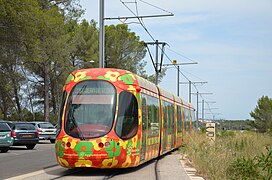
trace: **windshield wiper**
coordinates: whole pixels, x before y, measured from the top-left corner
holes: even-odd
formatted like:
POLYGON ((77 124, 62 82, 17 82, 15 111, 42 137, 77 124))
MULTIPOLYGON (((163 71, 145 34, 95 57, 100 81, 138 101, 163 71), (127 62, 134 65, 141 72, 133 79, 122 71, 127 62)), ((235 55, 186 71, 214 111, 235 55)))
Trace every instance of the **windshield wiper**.
POLYGON ((77 128, 79 135, 79 136, 81 140, 85 140, 85 138, 81 130, 77 124, 77 121, 76 123, 75 119, 73 115, 73 112, 70 111, 68 112, 69 114, 68 118, 69 116, 69 120, 71 120, 75 127, 76 128, 77 128))

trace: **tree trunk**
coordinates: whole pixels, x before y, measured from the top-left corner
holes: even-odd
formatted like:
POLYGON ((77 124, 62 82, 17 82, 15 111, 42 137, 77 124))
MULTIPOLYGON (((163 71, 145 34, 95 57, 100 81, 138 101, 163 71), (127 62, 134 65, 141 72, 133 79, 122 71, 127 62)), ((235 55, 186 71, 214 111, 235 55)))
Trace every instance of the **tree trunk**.
POLYGON ((15 103, 17 107, 17 109, 16 107, 17 111, 19 119, 19 120, 23 120, 22 113, 22 111, 20 101, 19 95, 18 91, 19 91, 16 85, 17 85, 14 78, 12 78, 13 90, 15 99, 15 103))
POLYGON ((0 94, 1 104, 2 104, 0 108, 1 108, 3 115, 3 119, 6 120, 7 120, 8 110, 8 101, 7 103, 8 99, 7 96, 5 94, 4 90, 2 86, 0 86, 0 94))
POLYGON ((56 103, 57 105, 56 98, 56 93, 55 86, 56 88, 55 83, 52 83, 51 81, 51 96, 52 94, 51 99, 52 104, 53 112, 56 116, 57 112, 57 108, 56 103))
POLYGON ((46 62, 44 62, 44 120, 47 122, 49 122, 49 115, 50 111, 49 102, 49 96, 50 90, 49 92, 50 84, 49 79, 50 81, 49 74, 49 64, 46 62))

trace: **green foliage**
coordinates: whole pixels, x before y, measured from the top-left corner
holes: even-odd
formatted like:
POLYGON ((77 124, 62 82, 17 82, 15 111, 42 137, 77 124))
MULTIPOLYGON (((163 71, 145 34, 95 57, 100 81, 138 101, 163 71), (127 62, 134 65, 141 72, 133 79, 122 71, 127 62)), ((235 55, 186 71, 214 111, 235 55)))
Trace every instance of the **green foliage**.
MULTIPOLYGON (((83 68, 98 67, 98 62, 99 44, 98 40, 99 30, 95 21, 87 22, 86 20, 78 21, 83 12, 78 0, 0 0, 0 76, 1 80, 0 89, 0 117, 5 119, 37 120, 41 118, 34 112, 39 112, 44 114, 44 120, 50 120, 55 121, 59 108, 62 87, 68 74, 75 69, 83 68)), ((131 71, 141 76, 152 78, 152 76, 148 76, 144 69, 146 63, 143 59, 146 53, 144 43, 133 31, 132 33, 126 24, 105 26, 105 63, 106 67, 126 69, 131 71)))
POLYGON ((39 1, 37 0, 17 0, 13 1, 5 0, 0 0, 0 76, 1 80, 0 89, 0 113, 3 113, 3 119, 29 119, 28 113, 23 112, 25 108, 31 109, 34 120, 35 118, 34 110, 39 108, 33 106, 39 102, 43 102, 44 110, 48 115, 51 103, 55 114, 57 111, 56 107, 59 102, 57 97, 62 89, 60 81, 65 79, 69 70, 67 60, 69 56, 69 45, 67 42, 67 34, 64 27, 65 20, 73 19, 67 14, 80 14, 76 6, 72 7, 76 0, 39 1), (51 95, 53 102, 48 102, 51 95), (65 13, 67 16, 63 17, 65 13), (73 13, 68 12, 73 11, 73 13))
POLYGON ((250 124, 250 125, 254 127, 260 132, 268 132, 272 133, 272 99, 267 96, 262 96, 258 101, 256 108, 255 107, 254 111, 250 112, 250 115, 256 120, 250 124))
POLYGON ((14 111, 16 111, 18 117, 22 118, 23 114, 21 100, 23 99, 22 94, 20 94, 22 84, 25 79, 22 75, 19 68, 22 63, 22 60, 25 54, 25 45, 31 43, 33 39, 32 38, 36 31, 35 24, 35 20, 39 11, 37 1, 33 0, 16 0, 18 1, 1 0, 0 3, 0 76, 1 80, 0 89, 0 108, 4 115, 4 119, 14 111))
POLYGON ((245 179, 243 180, 250 179, 254 180, 256 179, 260 179, 260 176, 256 167, 256 165, 252 159, 245 159, 243 156, 242 158, 238 158, 236 161, 231 164, 230 165, 227 171, 228 175, 229 175, 230 179, 236 180, 237 179, 245 179))
POLYGON ((216 135, 220 137, 225 137, 230 138, 235 136, 235 135, 234 131, 230 131, 224 130, 223 131, 219 131, 216 135))
POLYGON ((227 174, 230 179, 250 179, 254 180, 257 179, 268 180, 272 179, 272 148, 268 149, 267 148, 267 152, 260 155, 258 155, 253 158, 238 157, 235 161, 230 164, 227 170, 227 174))
POLYGON ((146 52, 145 46, 143 41, 140 41, 140 38, 133 32, 131 32, 127 25, 123 24, 118 24, 120 25, 114 25, 106 26, 105 31, 105 66, 108 67, 120 68, 121 69, 125 68, 125 69, 133 72, 139 75, 143 72, 143 67, 141 61, 145 56, 146 52))
POLYGON ((185 152, 192 161, 198 172, 198 174, 203 174, 210 179, 218 180, 217 179, 223 180, 226 179, 271 179, 271 165, 272 161, 271 156, 272 143, 270 135, 245 131, 244 132, 236 131, 231 131, 234 133, 218 133, 216 136, 215 143, 211 144, 207 141, 205 133, 200 133, 196 134, 192 133, 190 137, 185 141, 186 146, 182 149, 183 153, 185 152))

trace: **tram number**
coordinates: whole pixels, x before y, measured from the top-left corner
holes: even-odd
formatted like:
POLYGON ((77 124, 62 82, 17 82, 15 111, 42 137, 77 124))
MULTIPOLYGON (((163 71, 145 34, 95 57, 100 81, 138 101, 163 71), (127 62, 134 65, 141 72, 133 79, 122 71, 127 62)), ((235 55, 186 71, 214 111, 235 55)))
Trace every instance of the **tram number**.
POLYGON ((209 142, 213 143, 214 141, 215 143, 215 123, 206 123, 206 136, 209 142))

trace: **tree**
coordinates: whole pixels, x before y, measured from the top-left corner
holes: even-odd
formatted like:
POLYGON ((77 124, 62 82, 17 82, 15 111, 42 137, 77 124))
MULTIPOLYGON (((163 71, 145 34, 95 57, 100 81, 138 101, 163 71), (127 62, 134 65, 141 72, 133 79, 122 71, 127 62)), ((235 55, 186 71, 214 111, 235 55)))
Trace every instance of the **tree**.
POLYGON ((69 42, 71 45, 70 57, 69 59, 70 61, 72 66, 76 68, 82 68, 97 67, 99 63, 98 62, 99 45, 98 40, 98 35, 99 33, 97 27, 96 28, 97 23, 93 20, 89 23, 84 19, 80 24, 74 23, 72 21, 67 24, 66 26, 68 30, 69 34, 69 42), (94 63, 90 63, 90 61, 94 61, 94 63))
POLYGON ((134 32, 130 32, 130 30, 127 25, 123 24, 120 24, 115 26, 115 25, 106 26, 105 31, 105 66, 110 68, 111 67, 123 69, 125 68, 125 69, 135 73, 139 75, 141 75, 145 73, 144 68, 145 62, 142 61, 146 54, 146 50, 143 41, 140 41, 140 39, 134 32))
POLYGON ((20 120, 22 119, 22 96, 20 93, 23 82, 25 79, 22 75, 20 71, 20 66, 22 66, 22 59, 25 49, 25 44, 32 44, 30 43, 26 43, 32 41, 32 36, 36 29, 34 25, 36 15, 39 10, 36 0, 19 0, 13 1, 5 0, 1 0, 0 3, 0 64, 1 74, 0 74, 2 82, 1 85, 1 103, 0 105, 5 119, 7 118, 7 114, 11 115, 15 111, 20 120))
MULTIPOLYGON (((56 114, 58 110, 57 107, 58 101, 62 87, 58 82, 63 81, 71 70, 68 59, 71 48, 67 32, 65 28, 65 23, 72 21, 77 22, 78 18, 83 13, 78 4, 78 0, 18 0, 14 1, 4 0, 0 0, 0 67, 1 71, 0 76, 3 82, 13 82, 11 83, 2 83, 0 89, 1 89, 0 98, 0 108, 6 120, 8 114, 12 112, 17 112, 17 116, 22 120, 22 111, 25 107, 21 106, 25 104, 23 96, 25 94, 22 90, 28 88, 28 94, 35 98, 37 102, 43 103, 45 119, 47 122, 49 119, 49 114, 51 111, 56 114), (30 86, 35 88, 35 90, 29 91, 30 86), (26 78, 31 84, 25 83, 26 78), (35 92, 35 96, 30 95, 35 92), (30 76, 25 75, 30 73, 30 76)), ((32 98, 30 104, 35 103, 32 98)))
POLYGON ((257 105, 254 110, 250 112, 251 117, 252 117, 256 120, 250 124, 255 128, 260 132, 272 132, 272 99, 267 96, 262 96, 258 101, 257 105))
MULTIPOLYGON (((151 81, 151 82, 155 82, 155 74, 149 75, 145 72, 146 61, 143 60, 146 54, 146 48, 144 44, 144 41, 140 41, 140 37, 135 35, 135 33, 130 31, 130 30, 126 24, 120 24, 116 25, 105 26, 105 67, 125 69, 130 71, 138 75, 151 81)), ((159 78, 158 82, 160 82, 164 75, 165 75, 166 69, 162 69, 161 73, 159 73, 159 78)))
POLYGON ((68 65, 69 49, 67 42, 68 39, 65 30, 64 22, 64 18, 56 6, 47 6, 43 3, 42 12, 36 26, 39 30, 35 37, 36 37, 35 46, 31 50, 35 53, 31 54, 31 55, 27 64, 29 70, 35 73, 36 78, 39 84, 35 87, 42 87, 40 96, 44 105, 44 117, 45 121, 49 121, 50 107, 50 103, 53 99, 53 112, 57 114, 56 103, 57 103, 55 95, 57 94, 59 95, 58 91, 62 89, 54 82, 58 81, 59 77, 67 66, 68 65))

